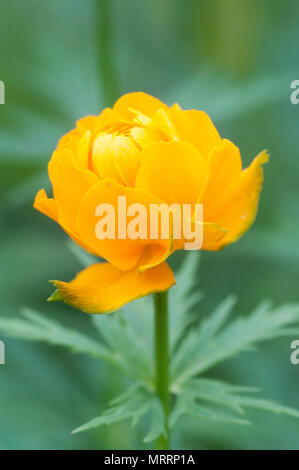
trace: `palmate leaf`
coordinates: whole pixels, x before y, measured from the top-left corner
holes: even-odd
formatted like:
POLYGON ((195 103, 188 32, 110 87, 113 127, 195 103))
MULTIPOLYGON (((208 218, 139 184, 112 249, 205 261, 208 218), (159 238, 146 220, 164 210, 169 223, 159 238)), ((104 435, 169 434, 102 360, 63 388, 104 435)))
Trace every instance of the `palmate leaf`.
POLYGON ((178 392, 178 397, 177 402, 171 417, 171 424, 174 425, 178 418, 184 414, 192 414, 199 417, 204 417, 213 421, 222 421, 226 420, 238 424, 249 424, 248 420, 240 419, 238 415, 244 415, 244 408, 255 408, 278 414, 285 414, 299 419, 299 410, 284 406, 271 400, 267 400, 253 396, 252 394, 258 391, 254 388, 234 385, 215 379, 197 378, 186 382, 178 392), (206 403, 212 404, 212 408, 208 408, 206 412, 206 403), (234 413, 227 414, 226 408, 231 409, 234 413))
POLYGON ((149 411, 149 403, 144 399, 144 395, 140 386, 138 385, 134 385, 125 393, 116 398, 111 404, 112 406, 105 410, 102 415, 93 419, 72 431, 72 433, 76 433, 81 432, 107 424, 108 425, 131 418, 133 423, 136 425, 141 417, 149 411))
MULTIPOLYGON (((109 315, 96 315, 92 316, 92 322, 98 331, 110 350, 114 351, 114 356, 122 369, 131 377, 138 381, 142 379, 151 386, 153 378, 152 363, 147 346, 140 336, 136 332, 128 321, 119 313, 114 313, 109 315)), ((72 253, 84 268, 95 262, 100 262, 100 260, 89 254, 82 249, 73 242, 68 240, 66 245, 72 253)))
POLYGON ((146 443, 150 442, 156 439, 160 436, 165 434, 164 415, 161 403, 156 396, 151 396, 151 422, 148 434, 144 437, 143 441, 146 443))
POLYGON ((0 330, 12 337, 25 340, 45 342, 54 345, 67 347, 73 352, 86 354, 93 357, 115 363, 114 355, 104 345, 76 331, 65 327, 55 321, 48 319, 44 315, 27 308, 21 310, 21 317, 13 318, 0 318, 0 330))
POLYGON ((293 330, 289 327, 298 326, 299 318, 299 304, 286 304, 273 310, 267 302, 262 303, 253 313, 246 317, 239 317, 227 323, 235 300, 229 298, 207 319, 203 320, 197 328, 191 330, 181 343, 174 357, 172 365, 172 377, 174 388, 185 382, 189 379, 232 357, 241 352, 255 347, 257 343, 286 335, 290 335, 293 330))
MULTIPOLYGON (((133 377, 138 381, 140 378, 144 378, 147 382, 150 382, 153 374, 151 361, 147 346, 140 336, 134 329, 134 328, 126 319, 126 315, 122 316, 120 312, 107 315, 92 316, 92 322, 110 349, 115 350, 115 354, 124 367, 132 372, 133 377)), ((67 247, 79 262, 82 267, 86 267, 95 262, 100 262, 100 260, 89 254, 73 242, 67 239, 67 247)), ((124 312, 128 315, 131 309, 131 305, 123 307, 124 312)), ((150 299, 141 299, 146 302, 150 299)))
POLYGON ((136 426, 142 418, 148 414, 151 414, 151 420, 150 429, 144 439, 144 442, 150 442, 152 441, 165 432, 163 411, 160 403, 157 397, 144 388, 141 384, 136 383, 124 393, 114 399, 111 403, 111 407, 104 411, 103 414, 93 419, 81 426, 75 429, 72 433, 77 433, 85 431, 105 425, 109 425, 130 419, 132 422, 132 426, 136 426))
POLYGON ((170 427, 174 426, 179 418, 184 415, 191 415, 198 419, 203 419, 212 421, 217 422, 224 422, 245 425, 247 425, 251 423, 247 420, 239 417, 236 413, 228 412, 220 407, 215 407, 208 406, 203 403, 198 403, 192 393, 182 392, 179 396, 176 402, 172 413, 170 419, 170 427))
POLYGON ((196 283, 197 277, 196 275, 199 264, 201 254, 198 250, 197 252, 186 253, 181 267, 176 275, 176 285, 170 292, 169 299, 171 316, 170 314, 170 338, 171 348, 174 350, 184 333, 186 328, 192 320, 190 312, 194 311, 195 306, 199 303, 203 296, 202 292, 197 287, 196 283))
POLYGON ((153 376, 152 361, 145 344, 142 339, 134 330, 127 320, 119 313, 116 314, 93 316, 92 320, 95 326, 109 347, 114 350, 118 362, 122 368, 130 373, 130 376, 138 380, 142 380, 146 383, 151 386, 153 382, 153 376))
POLYGON ((91 338, 86 335, 79 332, 65 327, 59 323, 50 319, 39 313, 27 308, 21 310, 21 317, 9 318, 0 318, 0 330, 12 337, 25 340, 46 342, 53 345, 65 347, 76 353, 82 353, 95 358, 103 360, 115 366, 119 369, 126 375, 131 378, 138 381, 143 379, 149 384, 152 376, 150 363, 145 351, 131 329, 125 324, 124 324, 117 314, 110 315, 109 319, 101 317, 101 323, 98 323, 99 319, 94 321, 103 337, 105 342, 91 338))

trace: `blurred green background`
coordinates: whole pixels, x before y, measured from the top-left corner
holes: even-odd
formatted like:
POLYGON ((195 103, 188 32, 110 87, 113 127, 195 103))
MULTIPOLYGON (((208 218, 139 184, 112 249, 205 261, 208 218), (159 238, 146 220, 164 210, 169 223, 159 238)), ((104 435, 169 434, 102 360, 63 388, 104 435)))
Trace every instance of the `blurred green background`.
MULTIPOLYGON (((0 107, 0 315, 4 317, 16 316, 21 306, 29 306, 75 328, 92 333, 89 317, 61 304, 48 304, 44 301, 52 291, 47 279, 69 280, 82 268, 67 246, 65 234, 56 224, 32 209, 33 198, 38 188, 47 187, 47 163, 59 137, 74 126, 75 120, 89 113, 97 113, 117 95, 130 91, 144 90, 170 104, 176 101, 184 108, 200 108, 209 113, 222 136, 231 139, 240 147, 245 165, 265 147, 270 151, 271 161, 265 168, 265 183, 257 220, 253 228, 236 244, 219 253, 203 253, 197 286, 205 292, 205 299, 200 305, 199 314, 208 313, 222 298, 233 292, 239 297, 237 313, 246 314, 264 298, 273 299, 275 305, 287 301, 298 301, 299 237, 298 217, 299 189, 298 127, 299 107, 290 103, 290 82, 299 78, 298 57, 298 1, 262 0, 109 0, 109 11, 105 12, 101 0, 26 0, 12 0, 1 5, 0 28, 0 78, 6 85, 6 103, 0 107), (115 69, 116 79, 112 82, 107 75, 109 68, 115 69)), ((131 449, 139 446, 139 433, 126 423, 73 436, 69 432, 104 409, 107 402, 124 388, 123 378, 107 366, 95 360, 72 355, 63 349, 8 339, 0 331, 0 338, 6 343, 6 365, 0 366, 0 449, 131 449)), ((200 449, 299 449, 299 420, 256 411, 248 413, 254 425, 244 428, 233 425, 213 424, 185 419, 175 437, 174 447, 200 449)), ((299 408, 299 368, 290 364, 290 338, 262 345, 257 352, 245 354, 214 370, 213 376, 260 387, 265 396, 299 408)), ((174 266, 181 261, 178 255, 173 261, 174 266)))

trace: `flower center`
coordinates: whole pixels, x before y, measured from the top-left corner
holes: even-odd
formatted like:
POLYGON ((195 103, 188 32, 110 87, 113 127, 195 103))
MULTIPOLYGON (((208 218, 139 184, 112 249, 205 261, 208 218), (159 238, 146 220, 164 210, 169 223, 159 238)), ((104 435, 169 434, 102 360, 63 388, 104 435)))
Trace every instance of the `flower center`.
POLYGON ((133 124, 125 122, 116 122, 108 125, 103 131, 98 133, 93 142, 91 153, 91 162, 92 170, 101 178, 113 178, 119 183, 126 186, 134 186, 136 175, 140 162, 140 148, 132 136, 131 132, 133 124))

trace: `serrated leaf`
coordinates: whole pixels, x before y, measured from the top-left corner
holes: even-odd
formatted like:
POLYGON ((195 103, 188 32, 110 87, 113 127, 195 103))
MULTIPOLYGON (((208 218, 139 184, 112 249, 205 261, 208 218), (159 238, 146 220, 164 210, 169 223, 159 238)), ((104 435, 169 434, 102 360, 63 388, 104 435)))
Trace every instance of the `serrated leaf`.
POLYGON ((151 385, 153 381, 153 373, 152 362, 145 343, 143 342, 141 337, 137 334, 128 322, 118 313, 102 316, 93 316, 92 321, 109 347, 114 350, 116 359, 123 369, 127 371, 129 375, 137 380, 137 381, 142 380, 146 383, 151 385))
POLYGON ((172 364, 173 374, 176 375, 178 370, 184 366, 188 360, 188 357, 194 357, 198 352, 200 348, 204 347, 204 345, 209 343, 218 332, 224 325, 228 319, 236 302, 236 298, 233 296, 229 296, 228 298, 224 299, 208 318, 203 320, 198 327, 190 331, 181 344, 180 347, 176 353, 172 364))
POLYGON ((299 410, 289 407, 283 405, 275 401, 258 398, 245 396, 238 397, 239 406, 254 408, 279 414, 283 414, 291 416, 299 419, 299 410))
POLYGON ((186 383, 183 388, 182 393, 188 392, 192 398, 210 402, 220 405, 224 405, 228 407, 241 414, 244 413, 237 399, 233 394, 233 386, 230 386, 224 382, 219 381, 212 379, 198 378, 200 379, 194 379, 186 383))
POLYGON ((151 423, 150 428, 148 433, 143 440, 145 443, 150 442, 156 439, 161 435, 165 435, 164 414, 162 406, 160 402, 157 397, 152 397, 151 414, 152 414, 151 419, 151 423))
POLYGON ((197 418, 210 420, 216 422, 228 422, 236 424, 247 425, 251 423, 249 421, 241 418, 236 414, 226 411, 220 408, 214 407, 209 407, 202 403, 197 403, 196 399, 193 394, 186 390, 181 392, 177 400, 173 411, 170 417, 170 426, 173 427, 176 423, 179 418, 183 415, 191 415, 197 418))
POLYGON ((185 339, 180 346, 174 358, 172 370, 173 384, 176 386, 197 375, 224 361, 240 352, 254 348, 258 343, 282 336, 291 331, 289 327, 299 322, 299 304, 289 305, 285 305, 272 310, 269 304, 264 302, 250 315, 246 317, 237 318, 224 326, 221 320, 221 329, 218 322, 219 311, 213 314, 208 322, 215 326, 209 327, 205 322, 197 328, 189 332, 185 339))
POLYGON ((105 425, 109 425, 129 419, 131 418, 132 426, 135 426, 139 423, 140 419, 149 413, 151 414, 151 423, 149 431, 144 440, 144 442, 149 442, 155 439, 165 432, 164 425, 164 416, 162 407, 157 397, 150 393, 139 384, 135 384, 124 393, 117 397, 111 402, 115 405, 102 412, 104 413, 72 431, 72 433, 77 433, 85 431, 105 425))
POLYGON ((110 401, 110 405, 112 406, 119 405, 128 400, 135 394, 137 390, 139 390, 142 385, 141 383, 136 382, 123 393, 119 395, 110 401))
POLYGON ((195 417, 209 420, 215 422, 227 422, 235 424, 243 425, 247 425, 251 424, 249 420, 242 419, 235 415, 231 413, 224 411, 220 409, 208 407, 202 405, 195 402, 191 402, 188 407, 187 412, 195 417))
POLYGON ((109 408, 103 412, 103 414, 93 419, 72 431, 72 433, 77 433, 101 426, 105 424, 109 425, 131 418, 133 423, 136 425, 139 419, 148 411, 150 404, 146 400, 146 394, 144 394, 140 386, 138 386, 130 389, 130 391, 125 398, 124 394, 115 398, 116 405, 109 408))
POLYGON ((224 326, 229 318, 237 301, 235 296, 231 295, 222 301, 210 317, 202 321, 200 329, 200 340, 204 342, 215 336, 224 326))
POLYGON ((202 292, 198 290, 196 273, 199 265, 200 255, 201 257, 200 251, 196 252, 186 253, 181 267, 176 275, 177 284, 170 292, 169 299, 171 316, 170 317, 170 344, 172 349, 175 349, 182 336, 184 335, 186 328, 192 320, 190 313, 203 297, 202 292))
POLYGON ((114 358, 110 351, 105 346, 75 330, 69 329, 37 312, 27 308, 21 309, 21 316, 16 318, 0 318, 0 329, 8 335, 20 339, 32 341, 39 341, 48 343, 53 345, 66 347, 72 351, 78 353, 83 353, 87 355, 114 363, 114 358))
POLYGON ((184 406, 181 410, 180 414, 185 413, 190 411, 190 407, 189 402, 195 402, 201 407, 203 402, 207 402, 229 408, 240 414, 244 414, 244 408, 250 407, 278 414, 285 414, 294 417, 299 418, 299 411, 295 409, 285 406, 273 401, 254 397, 251 393, 256 393, 257 389, 249 387, 239 386, 214 379, 198 378, 187 382, 179 392, 179 396, 178 400, 183 400, 184 406))

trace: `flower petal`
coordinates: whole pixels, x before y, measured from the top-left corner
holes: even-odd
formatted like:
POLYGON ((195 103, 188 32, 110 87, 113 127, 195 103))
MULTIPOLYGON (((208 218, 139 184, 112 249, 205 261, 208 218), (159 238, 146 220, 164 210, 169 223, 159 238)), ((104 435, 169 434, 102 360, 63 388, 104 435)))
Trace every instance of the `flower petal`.
POLYGON ((57 222, 58 221, 59 211, 58 204, 56 200, 51 198, 48 198, 45 190, 41 188, 36 195, 34 202, 33 207, 45 215, 57 222))
POLYGON ((62 222, 60 217, 61 211, 60 204, 54 199, 48 197, 44 189, 41 189, 37 194, 33 206, 34 208, 52 219, 60 225, 63 229, 73 240, 76 243, 90 253, 96 255, 95 251, 68 227, 62 222))
POLYGON ((221 240, 219 248, 221 248, 235 241, 241 237, 243 233, 247 231, 254 221, 257 212, 259 197, 262 188, 263 180, 263 172, 262 165, 268 161, 268 155, 265 150, 256 157, 248 168, 239 173, 239 177, 235 178, 233 183, 223 192, 223 196, 212 210, 207 209, 209 222, 213 222, 224 228, 228 231, 226 235, 221 240))
POLYGON ((80 203, 85 193, 100 180, 92 171, 79 168, 75 161, 73 154, 70 150, 65 149, 60 151, 55 151, 48 166, 49 176, 52 183, 54 197, 59 203, 61 207, 61 218, 60 222, 68 227, 75 232, 75 223, 77 211, 80 203))
POLYGON ((202 249, 205 250, 214 251, 218 251, 221 247, 221 242, 227 233, 227 230, 221 227, 214 223, 210 223, 206 222, 203 225, 203 240, 202 249))
POLYGON ((81 272, 80 272, 74 280, 68 283, 60 281, 52 281, 57 290, 49 300, 62 300, 70 305, 87 313, 108 313, 117 310, 127 303, 131 301, 149 294, 165 291, 175 284, 175 280, 171 270, 166 262, 141 274, 137 270, 123 272, 108 263, 93 264, 81 272))
POLYGON ((131 118, 135 114, 130 110, 138 111, 146 116, 151 117, 154 113, 160 109, 167 109, 166 105, 158 99, 150 95, 143 92, 134 92, 123 95, 115 104, 113 109, 120 114, 123 118, 131 118))
POLYGON ((140 162, 140 152, 138 148, 134 143, 133 139, 122 135, 102 134, 97 137, 93 145, 92 158, 93 169, 102 179, 109 178, 113 178, 119 183, 130 186, 134 186, 136 175, 140 162))
POLYGON ((152 243, 154 244, 149 244, 145 246, 141 257, 138 264, 138 271, 141 273, 147 270, 159 265, 165 261, 169 257, 172 252, 174 244, 172 238, 170 238, 169 242, 162 244, 152 243))
POLYGON ((88 169, 89 167, 89 148, 91 140, 91 131, 88 130, 79 138, 76 149, 75 153, 76 161, 77 165, 82 169, 88 169))
POLYGON ((195 204, 197 201, 202 191, 208 175, 208 168, 207 164, 201 155, 190 144, 179 142, 162 142, 151 144, 144 149, 141 155, 141 165, 137 174, 135 188, 143 190, 154 195, 169 204, 195 204))
POLYGON ((209 157, 210 169, 210 175, 203 196, 203 200, 205 215, 205 220, 209 220, 209 215, 213 212, 214 208, 217 208, 227 193, 234 186, 241 176, 242 168, 242 162, 239 149, 231 142, 225 139, 221 142, 221 145, 213 149, 209 157))
POLYGON ((180 139, 190 143, 206 158, 208 158, 210 152, 213 148, 221 143, 221 138, 216 128, 206 112, 197 110, 182 110, 178 104, 174 104, 168 111, 168 115, 174 126, 180 139))
POLYGON ((116 113, 110 108, 106 108, 97 116, 93 115, 87 116, 78 120, 76 123, 76 128, 75 130, 80 136, 88 130, 93 132, 102 127, 108 124, 107 123, 116 119, 116 113))
POLYGON ((75 160, 78 166, 83 169, 88 169, 89 165, 89 147, 91 139, 91 130, 85 130, 81 133, 78 133, 77 129, 73 129, 59 140, 56 152, 59 152, 64 150, 68 150, 72 152, 75 158, 75 160))
MULTIPOLYGON (((169 247, 171 243, 171 238, 166 240, 158 239, 154 241, 150 239, 150 205, 163 203, 159 199, 140 190, 119 185, 115 180, 107 179, 101 181, 87 192, 83 199, 78 212, 76 227, 76 231, 85 242, 96 250, 99 256, 101 256, 118 268, 122 270, 129 270, 134 268, 140 260, 146 245, 155 243, 162 246, 160 261, 161 263, 165 258, 165 254, 169 252, 169 247), (127 236, 127 224, 130 219, 126 220, 127 212, 127 208, 134 204, 140 204, 145 208, 147 216, 146 225, 147 237, 143 239, 138 238, 133 240, 127 236), (115 221, 115 239, 108 238, 98 239, 96 232, 96 227, 100 217, 96 213, 97 207, 107 203, 113 212, 113 218, 115 221), (123 230, 124 234, 123 239, 119 234, 119 217, 120 219, 120 224, 124 224, 123 230), (126 207, 119 206, 119 197, 125 197, 125 203, 126 207)), ((156 252, 153 252, 154 265, 158 262, 156 252)), ((151 265, 151 260, 147 260, 147 264, 151 265)))

